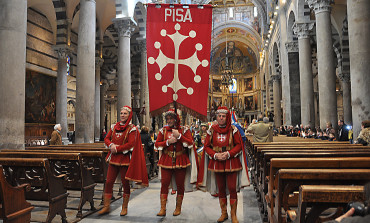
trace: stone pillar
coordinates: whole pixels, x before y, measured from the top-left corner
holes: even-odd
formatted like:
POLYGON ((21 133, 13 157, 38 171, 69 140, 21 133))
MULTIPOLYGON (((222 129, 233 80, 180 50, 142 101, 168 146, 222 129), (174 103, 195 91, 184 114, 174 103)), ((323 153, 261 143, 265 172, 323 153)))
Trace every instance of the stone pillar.
MULTIPOLYGON (((267 83, 268 89, 267 87, 268 91, 267 95, 268 99, 267 97, 267 102, 268 106, 267 104, 268 111, 272 112, 274 110, 271 107, 271 106, 273 103, 273 101, 271 101, 271 97, 272 99, 274 95, 273 94, 273 80, 271 79, 269 80, 268 81, 268 85, 267 83)), ((251 119, 250 121, 252 121, 251 119)))
POLYGON ((338 77, 341 80, 343 93, 343 116, 345 124, 350 125, 352 125, 352 116, 351 97, 351 89, 350 74, 348 73, 339 73, 338 77))
POLYGON ((149 111, 150 111, 149 106, 149 89, 148 84, 147 63, 147 59, 146 61, 147 55, 146 43, 145 39, 144 39, 139 42, 140 43, 141 51, 141 77, 140 96, 141 94, 140 108, 145 108, 145 112, 142 116, 142 118, 144 125, 150 128, 151 128, 151 119, 149 111))
POLYGON ((100 115, 100 109, 101 111, 100 102, 100 83, 101 77, 100 79, 101 74, 100 73, 100 69, 103 64, 104 60, 102 58, 98 57, 96 57, 95 62, 95 108, 94 113, 95 111, 94 122, 94 130, 95 142, 98 142, 100 139, 101 128, 100 115))
POLYGON ((60 124, 62 128, 61 135, 63 144, 68 144, 68 139, 67 134, 68 130, 67 115, 67 57, 72 53, 71 49, 66 45, 57 46, 59 45, 53 47, 58 56, 58 68, 57 75, 56 98, 56 123, 60 124))
POLYGON ((95 53, 96 19, 96 0, 81 0, 80 3, 79 25, 77 53, 77 66, 76 89, 76 134, 75 143, 94 143, 94 113, 95 91, 95 53))
POLYGON ((361 129, 361 121, 370 119, 370 77, 369 73, 370 67, 370 46, 369 42, 370 30, 370 0, 347 0, 348 27, 349 41, 350 64, 351 86, 352 108, 352 115, 354 134, 354 139, 356 139, 361 129))
MULTIPOLYGON (((298 41, 285 42, 285 48, 287 53, 288 61, 288 66, 287 70, 289 86, 289 90, 290 106, 286 106, 283 108, 290 108, 290 123, 293 125, 301 125, 301 105, 300 83, 299 56, 298 41)), ((288 99, 284 96, 284 104, 288 99)))
POLYGON ((123 18, 121 19, 113 19, 113 23, 114 23, 119 35, 118 53, 117 70, 118 82, 117 103, 117 117, 119 120, 120 109, 126 105, 131 106, 131 68, 130 41, 131 33, 134 29, 134 25, 137 24, 131 19, 123 18))
POLYGON ((334 63, 331 23, 330 15, 332 0, 306 0, 310 7, 315 11, 316 21, 317 52, 318 70, 319 98, 320 124, 321 129, 326 129, 326 122, 330 121, 335 129, 337 128, 337 107, 336 84, 336 75, 334 63))
POLYGON ((281 83, 280 85, 281 75, 279 74, 275 74, 277 75, 272 75, 273 85, 273 92, 274 98, 273 96, 274 106, 274 121, 275 125, 277 128, 281 126, 282 122, 281 117, 282 117, 281 104, 281 92, 280 94, 281 83))
MULTIPOLYGON (((103 83, 100 87, 100 132, 104 127, 105 129, 104 123, 105 125, 105 117, 106 113, 105 109, 106 105, 105 100, 105 96, 108 86, 107 84, 103 82, 103 83)), ((107 122, 107 126, 108 128, 110 127, 107 122)))
POLYGON ((20 0, 6 1, 2 0, 0 4, 0 63, 1 77, 2 81, 0 83, 0 101, 1 105, 0 112, 0 149, 19 149, 24 148, 25 122, 25 81, 26 59, 26 40, 27 18, 27 0, 20 0))
POLYGON ((298 37, 299 52, 300 84, 300 89, 301 111, 301 123, 305 126, 309 125, 312 129, 315 125, 315 121, 314 98, 313 81, 312 68, 312 57, 309 33, 313 29, 314 23, 295 23, 293 27, 294 32, 298 37))

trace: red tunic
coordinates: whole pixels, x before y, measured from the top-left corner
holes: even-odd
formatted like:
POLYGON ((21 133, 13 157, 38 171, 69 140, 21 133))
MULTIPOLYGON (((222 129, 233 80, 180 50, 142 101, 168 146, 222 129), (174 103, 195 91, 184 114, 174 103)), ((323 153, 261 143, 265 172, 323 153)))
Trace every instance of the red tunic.
POLYGON ((174 144, 166 145, 166 141, 172 136, 172 131, 169 127, 165 127, 160 130, 155 145, 159 150, 163 149, 162 155, 157 165, 163 168, 171 169, 180 168, 185 168, 191 165, 188 154, 189 154, 188 147, 191 148, 193 145, 193 140, 190 131, 181 127, 178 130, 181 135, 180 139, 174 144), (179 152, 184 152, 180 155, 178 155, 175 160, 167 154, 166 155, 166 151, 174 151, 179 152), (175 150, 174 145, 177 145, 175 150))
POLYGON ((242 139, 239 132, 232 127, 228 133, 226 134, 221 134, 213 131, 212 127, 208 132, 205 143, 204 148, 206 152, 210 158, 209 162, 208 169, 215 172, 230 172, 239 171, 242 169, 242 165, 238 156, 242 150, 242 139), (230 155, 229 159, 221 161, 216 159, 215 161, 214 156, 217 152, 212 148, 219 147, 219 148, 226 147, 230 147, 228 151, 230 155), (230 144, 230 135, 232 136, 231 145, 230 144), (212 137, 212 144, 211 141, 211 135, 212 137), (231 134, 230 131, 234 131, 231 134))
POLYGON ((129 166, 130 162, 130 151, 132 151, 134 147, 137 128, 137 127, 132 124, 130 124, 122 131, 118 131, 114 129, 114 128, 109 131, 105 138, 105 143, 108 147, 113 143, 119 145, 117 148, 117 153, 111 153, 111 151, 109 151, 108 156, 107 154, 106 161, 110 163, 109 164, 121 166, 129 166))

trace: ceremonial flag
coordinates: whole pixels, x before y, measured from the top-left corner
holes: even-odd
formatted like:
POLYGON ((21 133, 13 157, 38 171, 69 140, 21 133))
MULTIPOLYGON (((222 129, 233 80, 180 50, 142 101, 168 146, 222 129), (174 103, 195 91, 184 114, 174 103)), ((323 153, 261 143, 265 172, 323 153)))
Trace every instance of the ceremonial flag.
POLYGON ((212 6, 208 5, 200 6, 196 5, 166 4, 148 4, 147 13, 147 26, 146 30, 147 52, 147 62, 149 90, 149 97, 150 111, 153 116, 158 115, 167 110, 173 102, 178 108, 204 120, 207 115, 207 106, 211 42, 212 16, 212 6))

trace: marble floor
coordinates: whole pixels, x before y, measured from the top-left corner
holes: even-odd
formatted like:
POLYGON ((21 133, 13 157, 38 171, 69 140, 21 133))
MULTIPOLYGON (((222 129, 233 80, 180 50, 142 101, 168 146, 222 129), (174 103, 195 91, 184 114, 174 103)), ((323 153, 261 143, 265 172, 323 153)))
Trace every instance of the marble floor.
MULTIPOLYGON (((185 194, 182 209, 181 215, 175 217, 172 214, 175 208, 175 203, 176 195, 169 195, 167 206, 167 217, 159 217, 155 215, 160 209, 159 193, 160 189, 160 184, 159 180, 155 179, 150 182, 150 187, 145 189, 137 189, 132 192, 129 204, 128 215, 122 217, 119 215, 121 210, 122 198, 117 200, 111 204, 111 213, 101 216, 95 213, 84 218, 79 222, 84 223, 96 223, 104 222, 108 223, 123 222, 200 222, 204 223, 209 222, 216 222, 216 221, 220 215, 220 210, 218 198, 214 198, 208 193, 197 191, 185 194)), ((239 222, 250 223, 262 223, 261 217, 259 211, 255 193, 252 186, 243 189, 238 195, 238 205, 237 214, 239 222)), ((228 211, 230 214, 230 208, 228 204, 228 211)), ((230 219, 224 222, 231 222, 230 219)))

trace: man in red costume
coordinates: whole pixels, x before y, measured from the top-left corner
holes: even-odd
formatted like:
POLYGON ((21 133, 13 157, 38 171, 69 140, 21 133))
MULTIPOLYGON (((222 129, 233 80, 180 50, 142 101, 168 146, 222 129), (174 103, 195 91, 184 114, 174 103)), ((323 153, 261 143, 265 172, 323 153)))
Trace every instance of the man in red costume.
POLYGON ((119 215, 123 216, 127 215, 127 210, 130 194, 130 187, 129 180, 136 181, 144 186, 148 186, 148 179, 144 154, 141 142, 140 134, 136 126, 130 123, 132 116, 132 110, 130 106, 125 106, 121 109, 120 116, 120 122, 117 122, 114 126, 108 133, 104 140, 106 145, 111 150, 107 155, 106 160, 109 164, 108 168, 104 194, 104 207, 98 214, 105 214, 110 212, 110 201, 112 197, 113 185, 117 177, 118 173, 120 173, 124 192, 123 197, 122 211, 119 215))
POLYGON ((237 206, 237 193, 240 189, 240 187, 249 186, 249 181, 245 156, 244 145, 240 134, 235 126, 231 125, 231 114, 227 107, 219 107, 216 113, 217 124, 212 125, 207 134, 204 147, 205 154, 203 155, 198 176, 198 186, 202 188, 203 187, 212 194, 218 193, 221 210, 221 215, 217 222, 222 222, 228 219, 227 206, 226 190, 227 188, 230 195, 231 217, 233 223, 237 223, 238 222, 236 214, 237 206), (215 185, 211 183, 207 185, 207 177, 211 178, 211 181, 216 181, 215 185))
POLYGON ((185 177, 187 168, 191 165, 189 157, 193 145, 193 141, 190 130, 181 126, 179 117, 172 108, 165 113, 165 117, 167 125, 160 130, 156 141, 155 146, 158 150, 162 150, 162 155, 157 163, 161 168, 161 189, 160 193, 161 209, 157 215, 158 216, 166 216, 166 206, 169 187, 172 177, 174 176, 176 183, 177 190, 176 207, 175 211, 173 213, 174 217, 181 214, 181 208, 185 190, 185 177))

